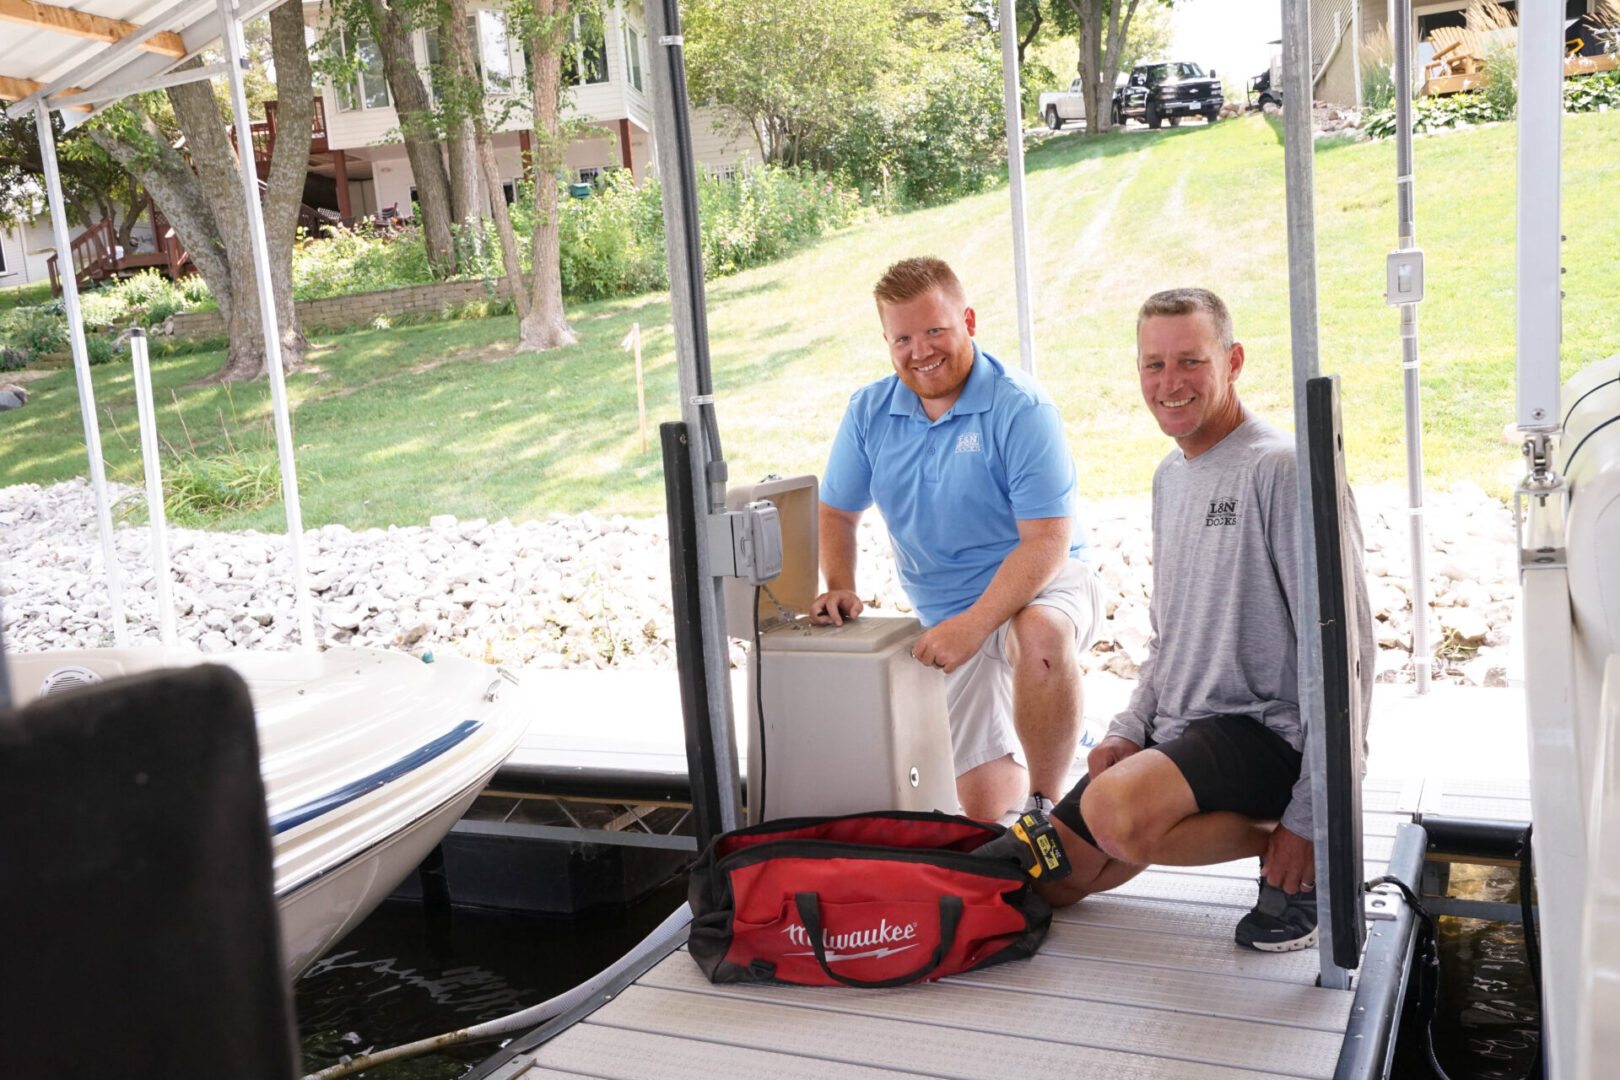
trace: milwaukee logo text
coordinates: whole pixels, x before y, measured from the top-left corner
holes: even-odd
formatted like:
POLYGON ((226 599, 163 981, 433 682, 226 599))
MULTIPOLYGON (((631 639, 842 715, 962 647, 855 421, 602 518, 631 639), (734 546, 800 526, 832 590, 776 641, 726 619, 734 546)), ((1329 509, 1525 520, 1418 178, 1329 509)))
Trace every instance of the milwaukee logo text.
MULTIPOLYGON (((915 947, 918 923, 891 924, 884 919, 876 926, 845 932, 836 932, 824 929, 822 935, 822 944, 828 961, 887 956, 915 947), (867 950, 854 953, 848 950, 867 950)), ((811 944, 809 934, 803 926, 793 922, 783 930, 791 944, 809 948, 811 944)), ((792 955, 814 955, 812 948, 809 953, 787 954, 792 955)))

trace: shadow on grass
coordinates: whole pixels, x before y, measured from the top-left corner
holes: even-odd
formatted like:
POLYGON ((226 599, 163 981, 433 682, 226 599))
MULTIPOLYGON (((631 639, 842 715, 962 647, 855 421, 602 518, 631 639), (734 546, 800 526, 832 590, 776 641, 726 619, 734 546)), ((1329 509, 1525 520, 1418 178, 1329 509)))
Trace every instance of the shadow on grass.
POLYGON ((1031 172, 1068 166, 1089 159, 1104 159, 1147 150, 1156 143, 1195 134, 1208 124, 1199 124, 1177 128, 1116 130, 1096 135, 1059 136, 1030 152, 1026 158, 1026 170, 1031 172))

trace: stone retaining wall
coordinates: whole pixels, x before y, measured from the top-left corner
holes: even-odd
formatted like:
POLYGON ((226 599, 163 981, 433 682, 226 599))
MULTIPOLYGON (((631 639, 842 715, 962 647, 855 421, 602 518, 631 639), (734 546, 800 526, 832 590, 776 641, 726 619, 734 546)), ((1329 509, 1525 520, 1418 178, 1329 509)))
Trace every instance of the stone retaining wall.
MULTIPOLYGON (((445 309, 473 300, 505 296, 505 283, 497 278, 433 283, 371 292, 297 301, 295 305, 300 323, 306 332, 318 329, 334 330, 370 326, 379 315, 410 316, 414 320, 441 316, 445 309)), ((173 336, 182 339, 225 337, 226 332, 224 318, 218 310, 175 314, 167 321, 173 336)))

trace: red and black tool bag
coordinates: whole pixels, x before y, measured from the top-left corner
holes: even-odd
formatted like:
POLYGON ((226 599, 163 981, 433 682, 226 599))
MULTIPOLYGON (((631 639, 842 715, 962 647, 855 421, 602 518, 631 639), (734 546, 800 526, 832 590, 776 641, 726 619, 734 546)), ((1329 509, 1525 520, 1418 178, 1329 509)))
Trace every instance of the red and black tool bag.
POLYGON ((690 877, 689 899, 694 914, 687 947, 711 982, 774 981, 799 984, 886 987, 927 980, 1033 955, 1050 927, 1051 911, 1014 855, 993 855, 1002 845, 979 851, 1007 833, 1002 826, 939 813, 894 812, 773 821, 721 835, 701 856, 690 877))

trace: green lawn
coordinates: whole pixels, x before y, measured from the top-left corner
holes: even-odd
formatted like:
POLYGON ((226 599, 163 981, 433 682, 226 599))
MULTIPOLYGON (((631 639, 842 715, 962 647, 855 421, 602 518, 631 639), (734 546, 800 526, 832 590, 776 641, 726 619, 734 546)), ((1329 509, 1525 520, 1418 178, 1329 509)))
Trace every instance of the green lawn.
POLYGON ((51 299, 49 281, 21 285, 0 287, 0 312, 19 306, 43 304, 51 299))
MULTIPOLYGON (((558 511, 656 513, 664 504, 655 424, 679 413, 666 295, 571 308, 581 345, 550 355, 513 357, 510 317, 335 336, 291 382, 307 524, 421 524, 433 513, 523 518, 558 511), (645 329, 650 449, 640 453, 631 358, 617 345, 634 321, 645 329)), ((1167 445, 1140 405, 1133 371, 1134 311, 1147 292, 1179 284, 1207 284, 1228 298, 1249 357, 1241 385, 1248 403, 1291 427, 1282 148, 1269 125, 1254 118, 1154 132, 1056 139, 1028 157, 1039 376, 1061 406, 1089 496, 1142 493, 1167 445)), ((710 284, 709 315, 719 417, 733 479, 819 470, 848 393, 889 370, 868 289, 887 263, 906 254, 938 253, 958 267, 979 315, 979 342, 1011 363, 1018 361, 1006 188, 948 205, 849 228, 788 260, 710 284)), ((1420 309, 1428 477, 1434 487, 1469 479, 1504 494, 1519 469, 1518 449, 1500 437, 1513 418, 1514 127, 1502 125, 1417 140, 1418 241, 1427 254, 1428 298, 1420 309)), ((1384 255, 1395 246, 1394 145, 1389 142, 1324 146, 1317 155, 1317 215, 1323 370, 1342 374, 1350 474, 1358 484, 1397 482, 1404 474, 1397 312, 1383 305, 1384 255)), ((1611 208, 1620 184, 1620 116, 1588 113, 1565 118, 1565 372, 1620 349, 1620 292, 1613 283, 1620 224, 1611 208)), ((71 372, 34 381, 35 401, 0 419, 0 484, 52 481, 86 471, 71 372)), ((218 352, 164 359, 155 366, 166 439, 185 447, 171 389, 199 448, 218 443, 223 416, 238 447, 267 444, 267 386, 179 389, 220 365, 218 352)), ((121 365, 94 369, 109 471, 135 483, 139 461, 107 422, 109 408, 128 445, 136 442, 130 372, 121 365)), ((279 509, 239 516, 223 524, 279 528, 279 509)))

